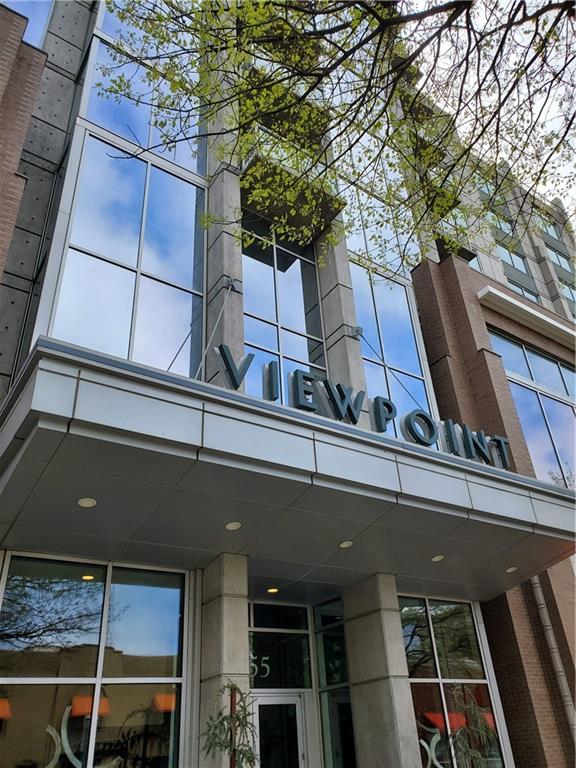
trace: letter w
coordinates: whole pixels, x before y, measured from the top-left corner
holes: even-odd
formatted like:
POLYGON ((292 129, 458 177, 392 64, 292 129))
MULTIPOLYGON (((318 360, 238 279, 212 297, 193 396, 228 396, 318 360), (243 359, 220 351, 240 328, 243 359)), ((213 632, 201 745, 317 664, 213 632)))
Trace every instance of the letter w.
POLYGON ((353 399, 353 389, 350 387, 345 387, 339 383, 335 385, 328 380, 324 380, 324 385, 336 417, 340 420, 345 420, 347 413, 351 422, 355 424, 358 422, 365 395, 363 391, 358 392, 353 399))

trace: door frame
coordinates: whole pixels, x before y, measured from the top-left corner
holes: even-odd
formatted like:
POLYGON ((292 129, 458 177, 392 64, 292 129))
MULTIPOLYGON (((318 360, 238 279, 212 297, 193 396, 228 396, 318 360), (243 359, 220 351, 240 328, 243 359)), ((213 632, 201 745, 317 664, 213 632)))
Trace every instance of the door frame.
POLYGON ((259 749, 260 739, 260 731, 259 706, 279 704, 294 704, 296 708, 296 717, 298 742, 299 768, 308 768, 308 755, 305 712, 306 708, 306 702, 304 694, 297 692, 289 692, 284 690, 266 691, 261 692, 257 690, 252 690, 251 695, 254 715, 255 735, 255 749, 258 755, 257 766, 260 767, 259 749))

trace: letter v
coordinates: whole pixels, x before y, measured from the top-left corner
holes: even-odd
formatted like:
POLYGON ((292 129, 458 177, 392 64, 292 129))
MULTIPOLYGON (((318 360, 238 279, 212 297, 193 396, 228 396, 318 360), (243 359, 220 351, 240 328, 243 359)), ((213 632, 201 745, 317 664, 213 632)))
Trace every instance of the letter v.
POLYGON ((250 353, 244 356, 238 368, 227 345, 221 344, 215 349, 220 355, 225 367, 226 372, 233 388, 236 390, 240 387, 254 358, 254 354, 250 353))

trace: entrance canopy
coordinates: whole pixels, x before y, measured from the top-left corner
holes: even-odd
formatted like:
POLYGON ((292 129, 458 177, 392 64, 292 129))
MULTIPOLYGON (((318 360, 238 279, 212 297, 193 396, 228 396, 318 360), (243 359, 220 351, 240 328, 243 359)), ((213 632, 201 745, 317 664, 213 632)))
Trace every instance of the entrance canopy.
POLYGON ((263 597, 270 586, 278 587, 286 600, 322 600, 375 572, 396 574, 399 590, 456 598, 488 600, 574 552, 573 493, 562 488, 424 448, 216 387, 41 338, 0 416, 0 546, 7 548, 190 569, 203 568, 222 551, 249 555, 253 597, 263 597))

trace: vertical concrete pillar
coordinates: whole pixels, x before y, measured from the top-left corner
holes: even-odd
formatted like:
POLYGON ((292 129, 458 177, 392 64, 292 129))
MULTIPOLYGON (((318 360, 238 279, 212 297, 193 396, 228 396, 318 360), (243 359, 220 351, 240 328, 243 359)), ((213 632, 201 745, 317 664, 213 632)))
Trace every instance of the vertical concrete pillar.
MULTIPOLYGON (((320 241, 317 253, 324 254, 318 266, 318 278, 324 329, 328 374, 332 380, 350 386, 356 391, 366 391, 366 386, 360 342, 356 335, 357 321, 348 255, 346 244, 343 240, 335 246, 327 246, 324 250, 320 241)), ((365 399, 360 425, 369 428, 368 403, 365 399)))
POLYGON ((249 686, 248 578, 247 573, 247 557, 240 555, 222 554, 204 570, 203 579, 201 648, 200 717, 200 764, 205 768, 228 768, 228 759, 223 756, 206 759, 203 755, 204 735, 209 716, 214 715, 224 706, 228 712, 228 698, 220 694, 221 688, 231 682, 247 693, 249 686))
POLYGON ((403 640, 395 578, 391 575, 377 574, 365 581, 346 589, 343 594, 344 604, 345 628, 352 709, 358 768, 380 768, 387 766, 406 768, 421 768, 420 753, 403 640))

